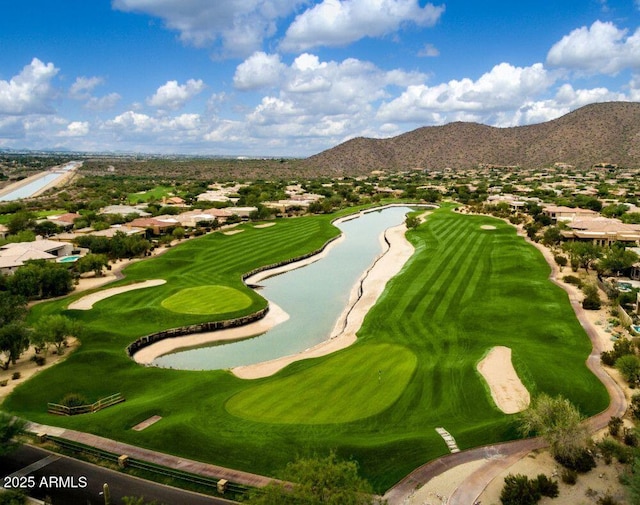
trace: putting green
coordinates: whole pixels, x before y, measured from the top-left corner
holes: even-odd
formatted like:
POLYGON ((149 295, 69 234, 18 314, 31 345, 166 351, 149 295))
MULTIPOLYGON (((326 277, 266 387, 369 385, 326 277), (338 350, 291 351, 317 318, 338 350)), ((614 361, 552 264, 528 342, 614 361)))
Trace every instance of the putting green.
POLYGON ((283 424, 315 424, 344 423, 371 416, 380 412, 391 406, 403 392, 413 375, 417 365, 417 356, 405 347, 389 344, 367 346, 365 358, 359 349, 352 349, 320 361, 318 365, 306 369, 297 374, 291 375, 252 387, 232 397, 226 404, 227 411, 236 416, 255 421, 283 424))
POLYGON ((241 310, 251 305, 252 301, 249 296, 234 288, 218 285, 207 285, 184 289, 164 299, 160 304, 165 308, 171 311, 180 313, 201 315, 214 314, 219 314, 241 310))

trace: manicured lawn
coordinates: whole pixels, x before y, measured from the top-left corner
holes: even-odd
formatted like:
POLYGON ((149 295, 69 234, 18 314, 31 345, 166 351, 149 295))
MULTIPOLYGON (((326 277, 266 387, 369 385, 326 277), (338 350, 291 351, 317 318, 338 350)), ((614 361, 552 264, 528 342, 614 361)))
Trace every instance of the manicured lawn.
POLYGON ((366 350, 367 359, 363 360, 360 353, 338 353, 329 359, 299 373, 251 387, 231 398, 226 407, 231 414, 250 420, 275 423, 300 424, 344 423, 371 416, 391 406, 404 390, 416 369, 417 357, 405 347, 388 344, 370 345, 366 350))
POLYGON ((246 294, 236 289, 225 286, 215 285, 208 286, 200 286, 192 288, 186 288, 168 297, 161 302, 162 307, 174 312, 205 315, 222 314, 242 310, 248 307, 252 304, 252 299, 246 294))
POLYGON ((127 199, 130 204, 146 203, 153 200, 159 201, 164 197, 168 196, 176 191, 174 187, 168 186, 156 186, 150 190, 140 193, 132 193, 128 194, 127 199))
POLYGON ((161 256, 128 267, 125 281, 164 278, 166 285, 127 293, 102 301, 89 311, 64 311, 69 299, 34 306, 29 318, 62 311, 85 325, 82 346, 62 364, 44 371, 14 391, 2 407, 38 422, 63 426, 230 467, 274 476, 298 455, 325 454, 333 448, 341 458, 355 458, 378 492, 382 492, 419 465, 448 451, 434 428, 444 426, 463 449, 517 437, 516 416, 503 415, 494 405, 485 384, 474 366, 493 345, 511 346, 516 370, 532 393, 562 394, 576 403, 584 414, 593 415, 609 404, 605 390, 584 364, 591 347, 569 304, 566 294, 546 279, 550 270, 539 252, 515 234, 514 229, 500 221, 483 217, 457 215, 445 209, 434 212, 425 223, 407 235, 417 251, 367 316, 356 345, 331 356, 295 363, 270 378, 244 382, 225 370, 198 372, 140 367, 125 356, 124 348, 138 336, 162 329, 213 319, 217 316, 171 312, 161 303, 186 289, 227 286, 249 297, 252 305, 223 317, 245 314, 264 307, 264 300, 241 283, 241 274, 256 267, 301 254, 318 247, 336 233, 326 216, 283 220, 270 228, 258 229, 246 225, 244 233, 228 236, 218 233, 191 240, 161 256), (60 400, 68 392, 79 392, 91 400, 116 392, 122 392, 128 401, 92 415, 62 418, 46 414, 46 402, 60 400), (143 432, 132 432, 131 427, 154 414, 164 418, 143 432), (495 225, 495 230, 481 230, 483 224, 495 225))

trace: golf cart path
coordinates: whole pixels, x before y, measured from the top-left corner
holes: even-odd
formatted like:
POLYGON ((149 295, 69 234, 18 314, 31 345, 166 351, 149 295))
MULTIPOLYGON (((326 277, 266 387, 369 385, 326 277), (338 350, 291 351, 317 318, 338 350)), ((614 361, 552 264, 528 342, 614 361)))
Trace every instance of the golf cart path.
POLYGON ((119 442, 92 434, 29 422, 26 429, 32 433, 50 435, 104 450, 119 455, 126 455, 130 457, 170 468, 216 479, 225 479, 231 482, 253 487, 263 487, 272 482, 278 482, 273 479, 266 477, 246 472, 226 468, 189 459, 163 453, 119 442))
MULTIPOLYGON (((532 451, 546 447, 546 442, 540 438, 532 438, 472 449, 445 456, 419 467, 389 490, 384 496, 389 505, 403 505, 416 489, 435 477, 462 464, 483 459, 487 460, 485 464, 466 478, 451 495, 447 505, 473 505, 489 483, 507 468, 526 456, 532 451)), ((601 365, 600 356, 603 349, 597 331, 588 319, 576 293, 557 281, 559 270, 550 251, 541 245, 531 241, 525 236, 524 238, 541 252, 551 269, 549 279, 567 292, 572 307, 578 320, 591 340, 592 350, 586 362, 587 366, 605 386, 611 400, 607 409, 585 421, 590 431, 596 431, 605 427, 612 416, 622 417, 627 409, 627 402, 624 392, 601 365)), ((517 234, 524 236, 519 228, 517 234)))

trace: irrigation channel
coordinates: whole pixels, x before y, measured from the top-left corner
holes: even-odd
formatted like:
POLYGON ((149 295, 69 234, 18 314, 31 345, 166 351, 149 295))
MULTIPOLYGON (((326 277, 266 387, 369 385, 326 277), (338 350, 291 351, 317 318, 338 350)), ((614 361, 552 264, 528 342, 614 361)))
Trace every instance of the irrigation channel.
POLYGON ((327 340, 338 319, 348 303, 351 290, 383 250, 383 244, 380 238, 385 230, 402 223, 405 215, 413 209, 407 207, 389 207, 378 211, 364 213, 357 218, 335 224, 343 234, 342 239, 333 245, 326 256, 311 264, 260 281, 260 294, 283 309, 289 315, 289 319, 258 336, 232 343, 204 346, 175 352, 158 357, 152 363, 157 366, 189 370, 202 370, 223 369, 258 363, 298 353, 327 340))
POLYGON ((76 161, 72 161, 58 167, 54 167, 49 170, 23 180, 7 188, 0 193, 0 201, 12 201, 24 198, 35 196, 49 186, 55 183, 66 176, 68 172, 77 168, 82 165, 82 162, 76 161))

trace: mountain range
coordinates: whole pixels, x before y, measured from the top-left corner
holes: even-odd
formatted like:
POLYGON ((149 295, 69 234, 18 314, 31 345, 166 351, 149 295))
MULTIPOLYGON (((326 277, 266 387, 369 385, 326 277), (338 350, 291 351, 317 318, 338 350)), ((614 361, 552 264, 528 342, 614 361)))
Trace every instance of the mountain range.
POLYGON ((484 165, 535 168, 561 163, 583 169, 602 163, 634 168, 640 167, 640 102, 609 102, 588 105, 548 122, 524 126, 502 128, 467 122, 455 122, 440 126, 423 127, 391 138, 377 139, 358 137, 303 160, 303 165, 323 173, 347 174, 352 175, 369 173, 375 170, 394 171, 416 169, 430 170, 447 168, 458 169, 472 168, 484 165))

